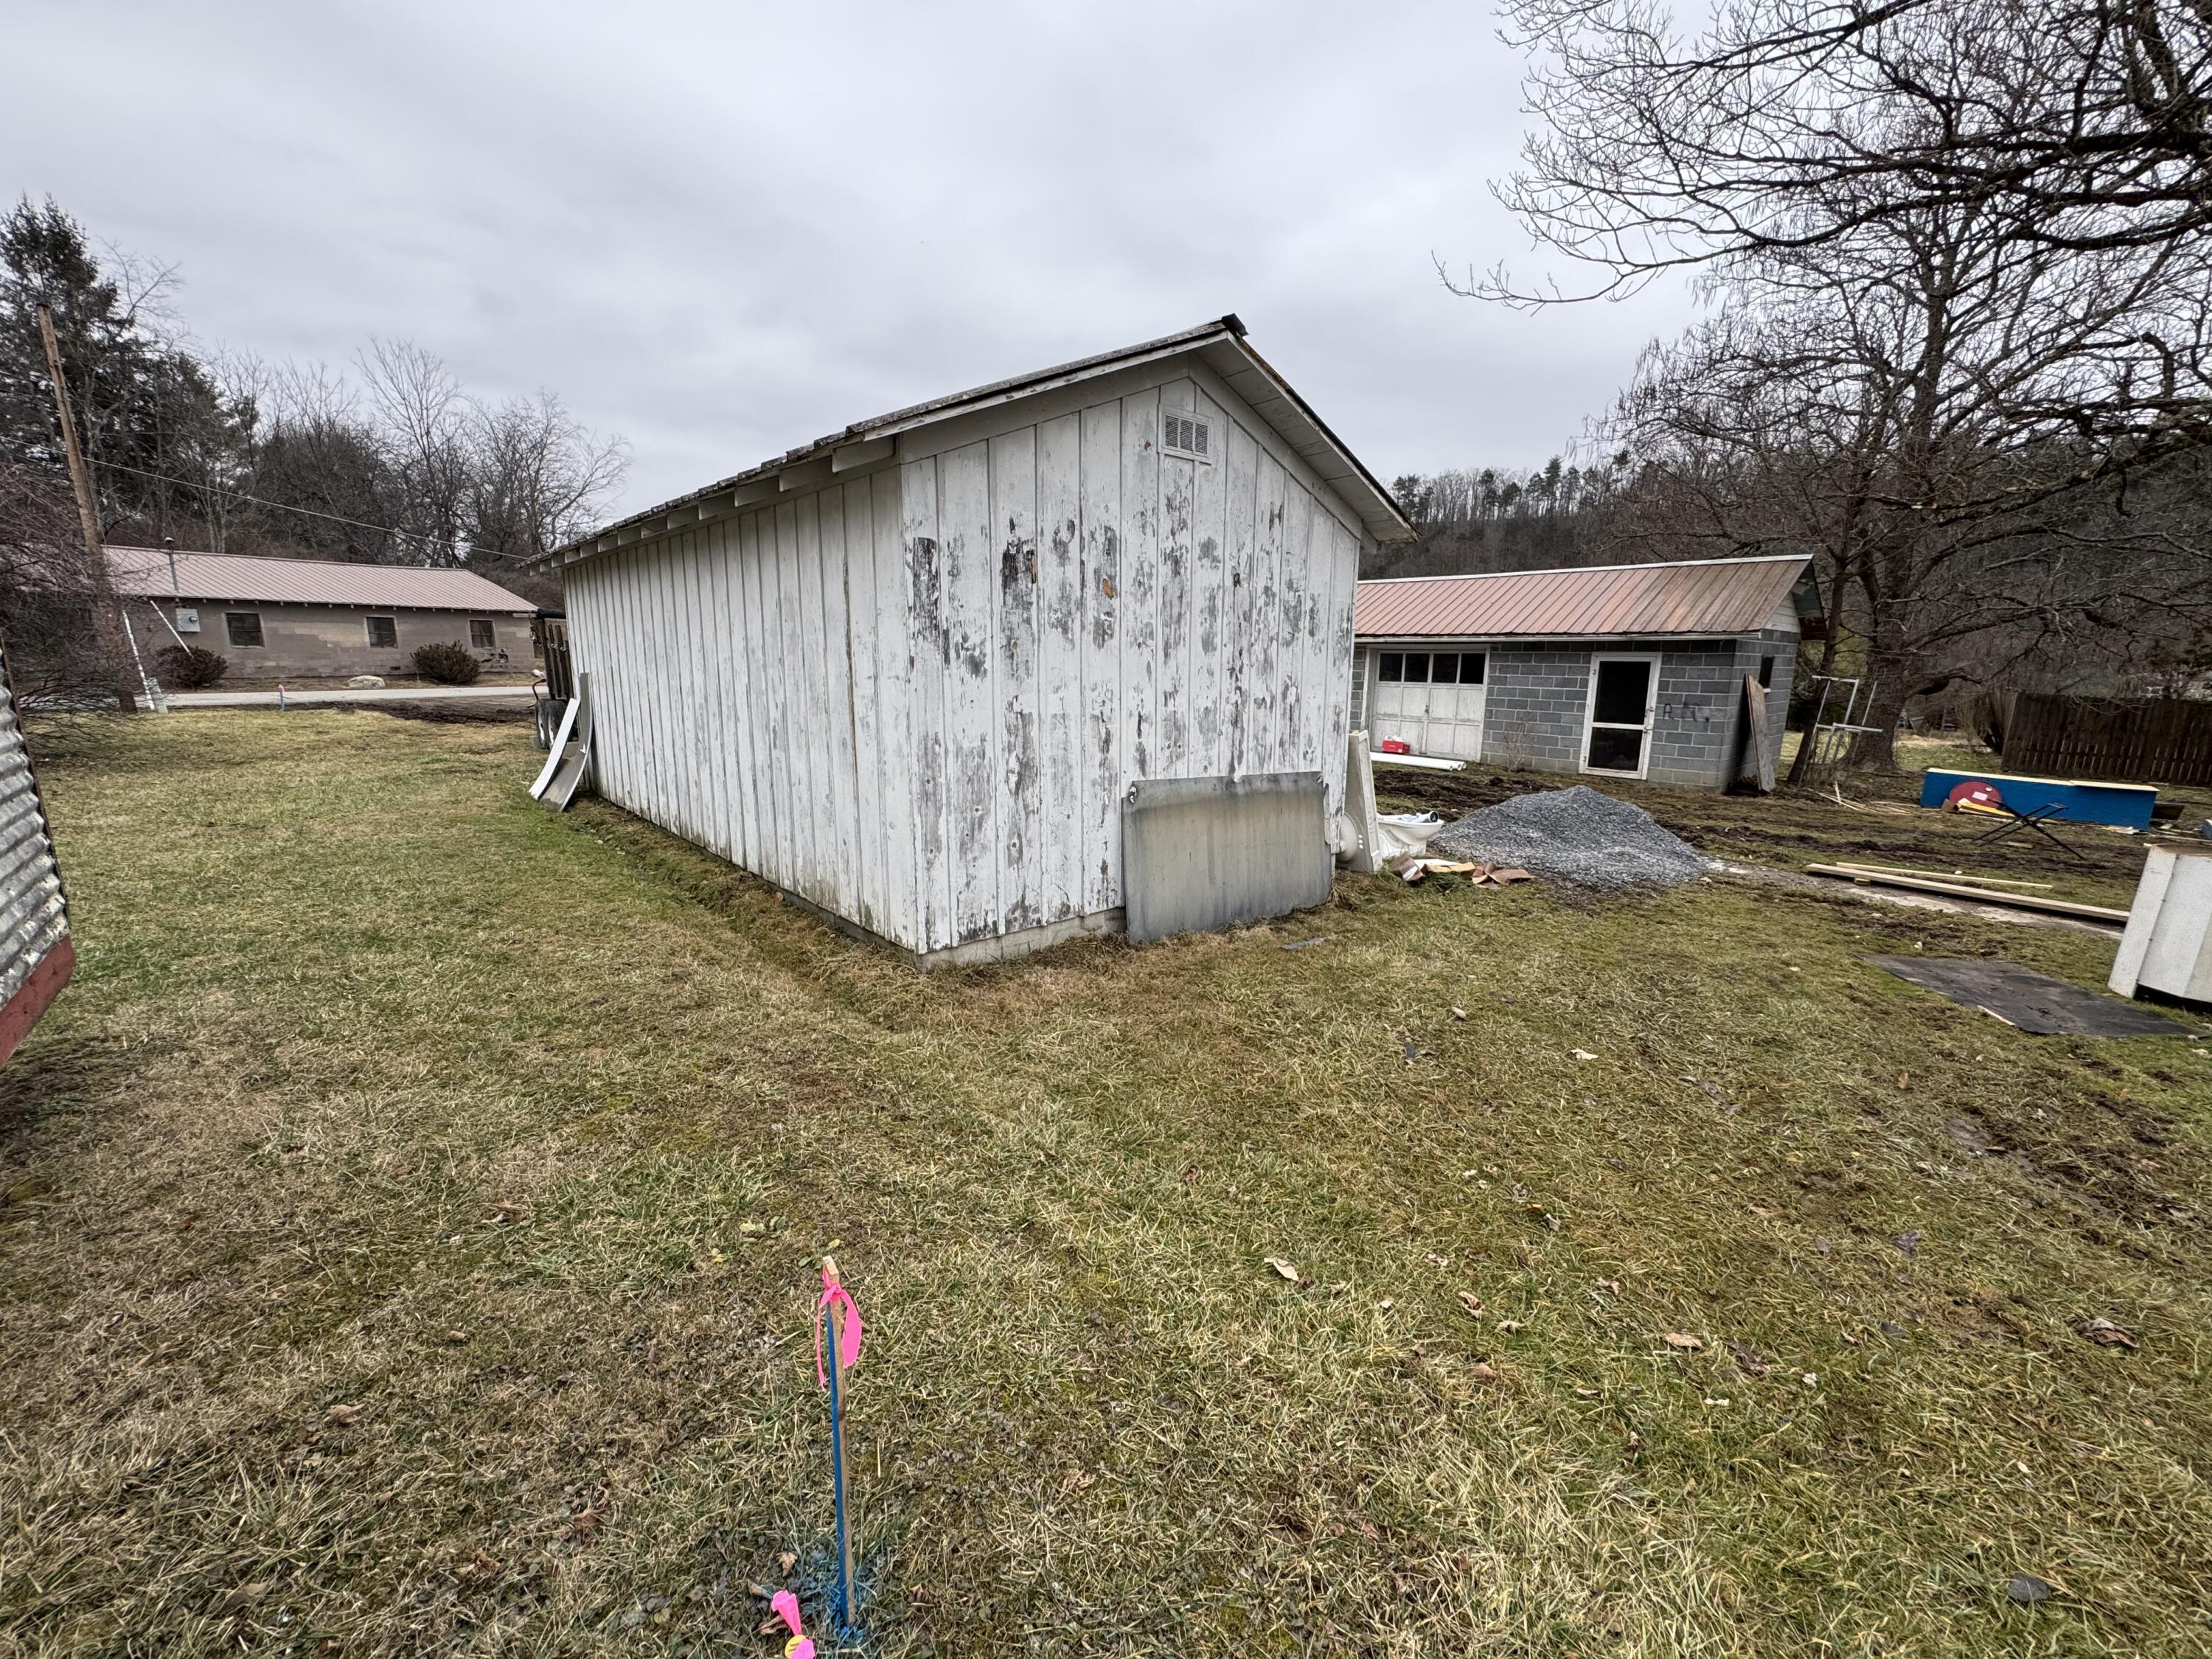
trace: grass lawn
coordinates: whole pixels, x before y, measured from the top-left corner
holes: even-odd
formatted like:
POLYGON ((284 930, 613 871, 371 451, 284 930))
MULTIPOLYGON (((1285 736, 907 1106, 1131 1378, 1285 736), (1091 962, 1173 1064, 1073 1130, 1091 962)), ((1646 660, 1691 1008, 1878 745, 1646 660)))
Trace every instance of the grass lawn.
MULTIPOLYGON (((2212 1062, 2202 1041, 2033 1039, 1864 967, 1864 951, 1991 954, 2101 985, 2110 939, 1721 882, 1621 901, 1340 878, 1332 906, 1271 927, 1141 949, 1097 940, 1011 966, 923 977, 779 904, 768 889, 597 803, 556 819, 526 802, 527 729, 329 712, 196 714, 131 723, 45 772, 83 954, 77 981, 0 1079, 0 1654, 775 1654, 747 1586, 824 1582, 826 1425, 806 1333, 816 1259, 833 1243, 868 1320, 852 1407, 872 1654, 2202 1655, 2212 1643, 2212 1062), (2095 1316, 2134 1334, 2134 1351, 2076 1334, 2095 1316), (2007 1595, 2019 1573, 2056 1587, 2040 1603, 2007 1595)), ((1668 811, 1717 840, 1881 835, 1847 808, 1668 798, 1668 811)))

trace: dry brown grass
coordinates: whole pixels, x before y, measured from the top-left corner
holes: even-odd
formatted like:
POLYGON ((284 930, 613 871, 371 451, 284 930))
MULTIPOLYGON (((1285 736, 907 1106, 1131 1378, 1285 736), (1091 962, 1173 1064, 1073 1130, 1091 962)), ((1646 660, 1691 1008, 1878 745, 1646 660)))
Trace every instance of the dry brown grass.
POLYGON ((790 1549, 810 1594, 822 1583, 824 1427, 805 1332, 812 1261, 833 1241, 870 1317, 854 1419, 872 1650, 900 1654, 2197 1654, 2212 1640, 2212 1402, 2205 1044, 2029 1039, 1865 969, 1863 951, 1990 951, 2096 984, 2106 940, 1717 884, 1589 908, 1537 890, 1412 890, 1345 879, 1330 908, 1276 927, 1146 949, 1092 942, 1024 963, 927 979, 804 918, 756 883, 599 805, 556 821, 520 799, 532 754, 520 732, 323 714, 205 714, 135 726, 47 776, 85 954, 78 983, 0 1079, 0 1652, 772 1654, 748 1590, 790 1549), (2093 1347, 2073 1328, 2100 1314, 2137 1334, 2138 1351, 2093 1347), (2059 1585, 2039 1607, 2004 1595, 2016 1571, 2059 1585))

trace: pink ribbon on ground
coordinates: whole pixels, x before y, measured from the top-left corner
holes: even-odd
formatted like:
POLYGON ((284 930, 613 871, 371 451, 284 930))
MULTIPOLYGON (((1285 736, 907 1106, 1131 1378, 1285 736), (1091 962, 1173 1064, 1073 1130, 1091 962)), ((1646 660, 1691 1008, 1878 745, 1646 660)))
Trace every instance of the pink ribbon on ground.
POLYGON ((770 1600, 771 1610, 782 1619, 793 1634, 785 1649, 786 1659, 814 1659, 815 1646, 801 1632, 799 1601, 793 1593, 786 1589, 778 1591, 770 1600))
POLYGON ((828 1386, 821 1334, 822 1314, 835 1304, 842 1305, 847 1315, 841 1340, 839 1358, 842 1369, 848 1369, 856 1364, 860 1353, 862 1333, 861 1318, 851 1297, 842 1285, 826 1283, 817 1306, 814 1334, 818 1386, 828 1386))

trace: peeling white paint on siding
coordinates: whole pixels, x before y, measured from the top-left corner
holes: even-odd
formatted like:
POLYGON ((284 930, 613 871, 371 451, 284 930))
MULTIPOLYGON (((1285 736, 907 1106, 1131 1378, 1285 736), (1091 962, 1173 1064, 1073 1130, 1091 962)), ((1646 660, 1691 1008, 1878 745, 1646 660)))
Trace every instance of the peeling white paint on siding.
POLYGON ((923 953, 1120 908, 1121 798, 1135 780, 1317 769, 1340 805, 1359 536, 1345 506, 1323 490, 1217 380, 1180 378, 1025 422, 1018 403, 939 452, 902 459, 584 562, 568 573, 576 663, 593 677, 602 793, 826 909, 923 953), (1212 462, 1161 453, 1162 409, 1198 413, 1213 425, 1212 462))

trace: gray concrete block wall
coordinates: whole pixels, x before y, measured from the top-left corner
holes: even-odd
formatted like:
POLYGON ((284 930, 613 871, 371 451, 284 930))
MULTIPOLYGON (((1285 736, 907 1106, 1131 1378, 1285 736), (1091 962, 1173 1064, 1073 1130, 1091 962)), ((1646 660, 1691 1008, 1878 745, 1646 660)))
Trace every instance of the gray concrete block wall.
POLYGON ((1582 726, 1592 653, 1589 647, 1510 643, 1488 647, 1483 748, 1486 761, 1538 769, 1574 771, 1579 768, 1582 726))
MULTIPOLYGON (((412 653, 423 645, 449 641, 471 649, 471 620, 490 621, 498 649, 507 652, 509 669, 527 671, 534 661, 530 616, 513 613, 186 599, 181 604, 198 610, 200 632, 184 635, 190 642, 227 658, 229 676, 240 678, 383 676, 412 674, 412 653), (255 612, 261 619, 263 643, 258 646, 234 645, 228 637, 226 612, 255 612), (372 615, 395 618, 397 646, 379 647, 368 643, 367 619, 372 615)), ((159 617, 149 616, 144 601, 132 602, 132 619, 149 661, 159 647, 173 642, 159 617)))

